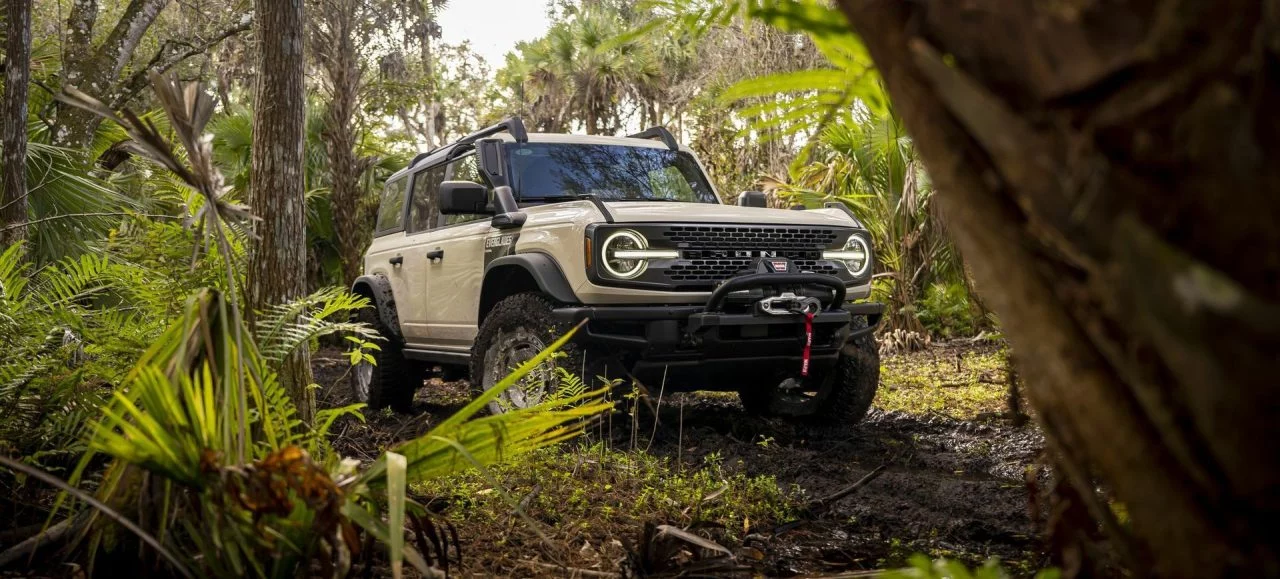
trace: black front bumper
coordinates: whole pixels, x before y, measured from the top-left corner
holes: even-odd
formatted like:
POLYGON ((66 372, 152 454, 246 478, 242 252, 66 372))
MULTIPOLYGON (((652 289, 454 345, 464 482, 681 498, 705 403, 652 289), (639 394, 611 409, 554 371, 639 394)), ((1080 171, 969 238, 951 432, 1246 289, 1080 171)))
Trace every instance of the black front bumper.
POLYGON ((874 330, 883 313, 883 303, 844 303, 845 289, 840 280, 826 275, 762 273, 736 277, 717 288, 705 305, 572 306, 554 309, 557 320, 572 324, 587 320, 578 337, 589 348, 594 345, 620 350, 627 356, 631 372, 642 379, 669 375, 678 383, 702 384, 748 378, 781 367, 799 367, 806 337, 803 314, 777 315, 759 312, 754 305, 766 292, 783 287, 808 290, 811 295, 824 294, 824 309, 814 314, 811 364, 818 368, 835 362, 844 343, 874 330), (860 316, 866 319, 866 326, 854 330, 852 321, 860 316))

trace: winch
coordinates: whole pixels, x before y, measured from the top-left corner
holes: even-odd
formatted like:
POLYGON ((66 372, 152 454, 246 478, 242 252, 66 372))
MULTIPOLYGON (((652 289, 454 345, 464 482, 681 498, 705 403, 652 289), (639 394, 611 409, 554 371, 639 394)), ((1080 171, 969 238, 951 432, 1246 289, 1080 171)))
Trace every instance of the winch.
POLYGON ((792 292, 784 292, 779 295, 762 299, 756 303, 761 313, 776 315, 813 314, 823 309, 819 298, 799 296, 792 292))

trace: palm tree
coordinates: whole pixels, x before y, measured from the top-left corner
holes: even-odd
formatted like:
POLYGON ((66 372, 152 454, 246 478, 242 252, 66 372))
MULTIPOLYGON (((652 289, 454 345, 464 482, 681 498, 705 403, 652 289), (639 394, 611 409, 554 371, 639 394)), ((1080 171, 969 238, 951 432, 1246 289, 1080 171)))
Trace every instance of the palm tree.
POLYGON ((826 127, 818 136, 821 159, 793 170, 789 184, 775 183, 785 192, 809 202, 834 198, 849 205, 872 234, 880 270, 879 279, 885 280, 887 297, 891 303, 890 326, 923 333, 923 328, 915 312, 915 305, 929 285, 941 279, 957 279, 962 273, 955 252, 945 238, 931 203, 933 188, 899 119, 895 114, 878 115, 856 106, 853 112, 826 127))
POLYGON ((572 120, 581 121, 587 134, 612 133, 621 127, 621 104, 628 95, 652 94, 662 78, 660 63, 645 42, 619 41, 626 29, 620 15, 601 6, 595 6, 574 15, 571 19, 554 25, 544 38, 518 45, 519 57, 508 57, 507 65, 499 74, 500 82, 516 92, 526 112, 542 130, 563 131, 572 120))

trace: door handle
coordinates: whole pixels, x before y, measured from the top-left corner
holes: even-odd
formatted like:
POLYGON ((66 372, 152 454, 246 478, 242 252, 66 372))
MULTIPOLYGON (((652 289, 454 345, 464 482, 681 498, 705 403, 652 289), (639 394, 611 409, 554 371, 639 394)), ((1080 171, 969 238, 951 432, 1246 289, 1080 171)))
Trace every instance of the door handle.
POLYGON ((437 248, 426 253, 426 257, 431 261, 442 260, 444 256, 444 250, 437 248))
POLYGON ((390 258, 389 261, 390 265, 394 266, 398 266, 402 265, 404 260, 403 256, 398 255, 390 258))

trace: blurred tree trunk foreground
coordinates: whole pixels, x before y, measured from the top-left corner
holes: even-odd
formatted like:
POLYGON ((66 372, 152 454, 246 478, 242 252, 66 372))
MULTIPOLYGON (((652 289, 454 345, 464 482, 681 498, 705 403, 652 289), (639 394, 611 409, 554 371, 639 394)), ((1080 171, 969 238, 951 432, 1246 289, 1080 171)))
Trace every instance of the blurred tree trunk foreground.
POLYGON ((1280 516, 1280 395, 1276 375, 1280 344, 1280 162, 1280 114, 1280 3, 1239 0, 1140 0, 1136 2, 1052 2, 993 0, 950 2, 840 0, 841 7, 869 50, 936 183, 950 231, 1018 352, 1028 395, 1054 448, 1064 454, 1066 475, 1083 493, 1093 497, 1092 475, 1105 480, 1128 509, 1133 525, 1126 531, 1096 501, 1092 509, 1135 563, 1167 576, 1276 576, 1280 571, 1274 527, 1280 516))
MULTIPOLYGON (((303 0, 255 0, 255 31, 259 47, 255 88, 250 203, 253 213, 261 219, 254 231, 256 235, 247 282, 250 311, 261 311, 270 306, 301 297, 306 293, 307 252, 303 164, 305 117, 303 0)), ((312 377, 306 345, 284 363, 279 378, 296 405, 303 420, 310 422, 315 407, 314 394, 309 387, 312 377)))

